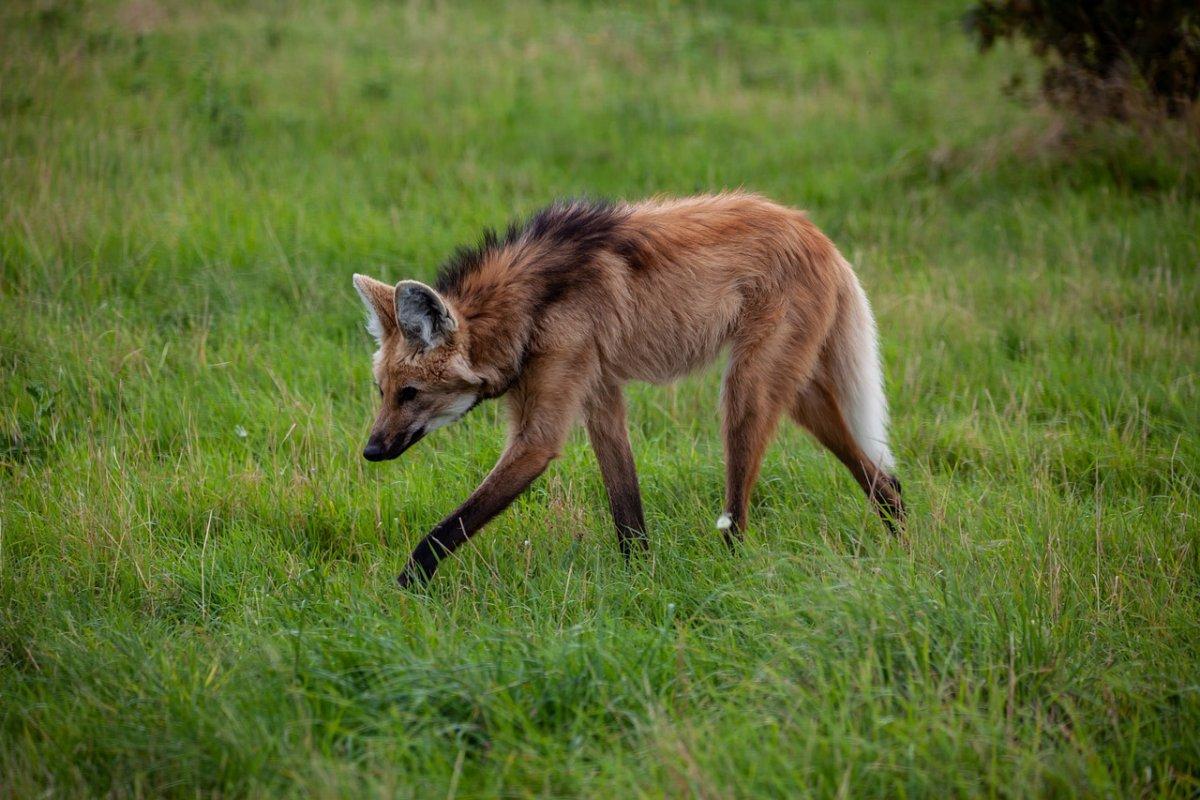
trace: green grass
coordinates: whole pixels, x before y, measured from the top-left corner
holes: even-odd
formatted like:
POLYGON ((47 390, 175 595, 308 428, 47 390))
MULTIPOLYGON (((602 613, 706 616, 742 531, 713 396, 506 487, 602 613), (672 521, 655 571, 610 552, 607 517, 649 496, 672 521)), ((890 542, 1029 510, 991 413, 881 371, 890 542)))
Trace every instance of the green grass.
POLYGON ((1016 49, 979 57, 959 28, 963 4, 648 5, 147 3, 17 2, 0 5, 0 794, 10 796, 848 796, 1194 796, 1200 789, 1200 163, 1194 148, 1138 141, 1117 127, 1051 136, 1060 120, 1001 93, 1013 70, 1033 78, 1037 64, 1016 49), (563 194, 636 197, 738 186, 806 208, 856 264, 880 317, 900 471, 912 509, 908 542, 889 539, 843 470, 792 427, 769 451, 745 548, 731 556, 712 528, 723 496, 714 368, 671 388, 631 387, 632 434, 653 541, 650 558, 627 568, 618 555, 599 478, 581 435, 539 483, 442 570, 426 593, 401 593, 392 584, 412 545, 485 475, 503 440, 495 403, 390 465, 369 465, 358 456, 374 411, 367 338, 349 274, 428 278, 453 246, 563 194))

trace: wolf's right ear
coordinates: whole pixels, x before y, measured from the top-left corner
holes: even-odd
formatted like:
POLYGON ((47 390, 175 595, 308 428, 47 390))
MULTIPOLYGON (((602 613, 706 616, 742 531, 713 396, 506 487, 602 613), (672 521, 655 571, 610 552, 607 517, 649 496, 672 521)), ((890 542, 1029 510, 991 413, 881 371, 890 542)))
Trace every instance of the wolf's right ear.
POLYGON ((457 323, 446 302, 435 289, 415 280, 402 280, 396 285, 394 299, 397 325, 411 345, 419 350, 429 350, 442 344, 457 327, 457 323))
POLYGON ((386 335, 396 332, 397 328, 394 299, 394 287, 364 275, 353 274, 353 284, 367 310, 367 329, 380 345, 386 335))

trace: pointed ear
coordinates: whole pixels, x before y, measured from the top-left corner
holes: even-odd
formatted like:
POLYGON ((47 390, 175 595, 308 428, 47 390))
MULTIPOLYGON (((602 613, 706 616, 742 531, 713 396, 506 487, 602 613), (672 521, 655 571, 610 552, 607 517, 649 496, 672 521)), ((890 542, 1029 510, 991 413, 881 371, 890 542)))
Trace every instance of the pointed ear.
POLYGON ((418 281, 403 280, 395 288, 395 312, 398 328, 414 348, 427 350, 442 344, 457 327, 457 323, 446 302, 434 289, 418 281))
POLYGON ((353 283, 367 310, 367 329, 378 343, 382 343, 384 336, 397 330, 393 297, 394 289, 390 285, 361 274, 354 274, 353 283))

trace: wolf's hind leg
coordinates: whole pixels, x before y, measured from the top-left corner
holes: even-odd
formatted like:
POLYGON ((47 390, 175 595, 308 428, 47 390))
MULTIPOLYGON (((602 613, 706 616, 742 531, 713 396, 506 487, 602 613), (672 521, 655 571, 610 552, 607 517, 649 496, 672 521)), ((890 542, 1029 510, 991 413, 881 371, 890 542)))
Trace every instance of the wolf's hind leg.
POLYGON ((724 513, 718 518, 717 526, 730 546, 742 539, 748 522, 748 508, 750 495, 759 473, 764 452, 777 425, 782 410, 776 405, 756 402, 753 398, 740 398, 725 403, 724 442, 726 457, 726 496, 724 513))
POLYGON ((726 496, 725 511, 716 524, 731 546, 742 537, 747 526, 750 495, 759 473, 763 456, 782 414, 795 395, 795 387, 813 371, 817 360, 818 343, 797 333, 788 323, 786 312, 778 306, 775 310, 765 309, 758 319, 743 324, 743 331, 733 343, 722 389, 723 412, 723 435, 726 458, 726 496))
POLYGON ((793 418, 808 430, 846 466, 876 508, 887 527, 894 533, 903 526, 905 513, 899 482, 895 476, 882 469, 867 456, 855 439, 846 421, 832 388, 823 376, 817 376, 799 394, 791 410, 793 418))

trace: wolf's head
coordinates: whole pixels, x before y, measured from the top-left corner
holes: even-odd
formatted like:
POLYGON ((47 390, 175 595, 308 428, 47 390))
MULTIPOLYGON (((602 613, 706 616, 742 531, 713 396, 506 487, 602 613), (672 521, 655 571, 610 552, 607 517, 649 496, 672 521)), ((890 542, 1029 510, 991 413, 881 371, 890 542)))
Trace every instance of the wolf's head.
POLYGON ((374 377, 382 399, 382 405, 363 452, 365 459, 378 461, 395 458, 429 432, 460 419, 480 400, 482 379, 471 369, 465 346, 466 335, 462 322, 448 301, 431 287, 416 281, 406 280, 392 286, 356 273, 352 282, 367 308, 369 330, 380 345, 373 358, 374 377))

